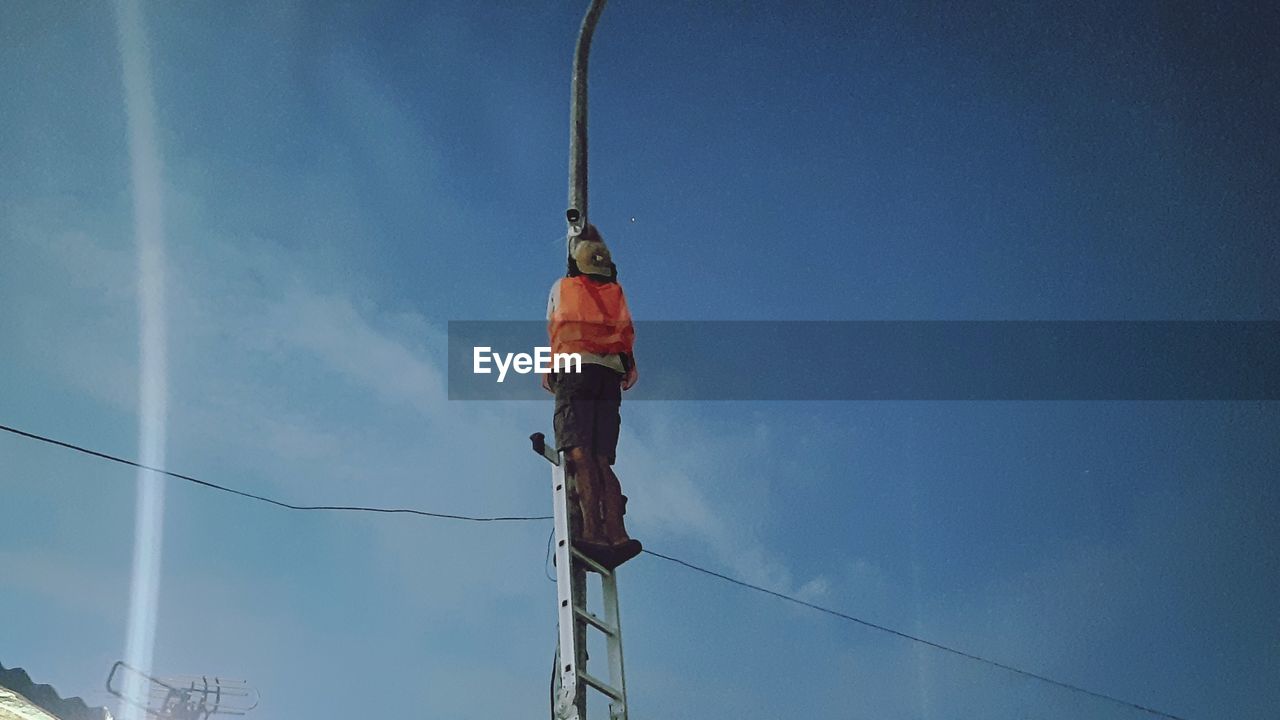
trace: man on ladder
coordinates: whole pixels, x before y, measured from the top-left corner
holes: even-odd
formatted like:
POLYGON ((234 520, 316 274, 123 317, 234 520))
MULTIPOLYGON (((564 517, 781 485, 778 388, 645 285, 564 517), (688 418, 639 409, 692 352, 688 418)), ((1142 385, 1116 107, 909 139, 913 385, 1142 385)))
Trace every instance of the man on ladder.
POLYGON ((569 472, 575 477, 582 520, 580 536, 573 541, 584 554, 610 570, 641 553, 641 544, 627 535, 623 520, 625 498, 613 469, 620 426, 621 393, 635 385, 638 375, 633 351, 634 328, 608 247, 596 227, 587 223, 579 235, 571 240, 567 276, 557 281, 550 293, 547 316, 552 353, 578 353, 582 359, 581 370, 542 375, 542 386, 555 395, 554 426, 557 446, 565 453, 569 472))

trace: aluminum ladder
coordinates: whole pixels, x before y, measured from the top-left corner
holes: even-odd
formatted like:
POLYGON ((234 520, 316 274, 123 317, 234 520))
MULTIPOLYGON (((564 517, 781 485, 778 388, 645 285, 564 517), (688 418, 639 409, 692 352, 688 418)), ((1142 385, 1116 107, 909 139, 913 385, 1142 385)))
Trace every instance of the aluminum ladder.
POLYGON ((586 720, 587 687, 604 694, 609 702, 610 720, 628 720, 616 572, 602 566, 573 547, 571 539, 579 529, 580 517, 573 478, 565 469, 564 453, 548 447, 541 432, 531 436, 534 451, 552 464, 552 483, 554 503, 554 553, 556 572, 558 623, 558 650, 553 680, 558 679, 558 691, 553 690, 552 715, 556 720, 586 720), (586 642, 588 627, 604 633, 607 649, 608 681, 603 680, 588 672, 586 642), (587 609, 587 571, 600 574, 604 617, 597 616, 587 609))

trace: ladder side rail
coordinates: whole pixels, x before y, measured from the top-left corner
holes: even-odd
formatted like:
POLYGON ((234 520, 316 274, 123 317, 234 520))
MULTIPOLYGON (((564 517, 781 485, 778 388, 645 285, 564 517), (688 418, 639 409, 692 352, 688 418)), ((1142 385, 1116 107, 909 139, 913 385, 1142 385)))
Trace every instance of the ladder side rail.
POLYGON ((580 692, 580 682, 578 677, 579 641, 583 639, 577 631, 578 623, 574 610, 578 599, 574 590, 577 585, 575 575, 576 564, 572 559, 569 509, 567 500, 569 494, 568 479, 562 452, 558 464, 553 465, 552 471, 557 598, 559 654, 557 671, 560 677, 560 695, 556 700, 556 712, 559 717, 573 717, 568 711, 570 706, 575 704, 580 692))
MULTIPOLYGON (((584 679, 588 662, 587 637, 587 622, 578 617, 578 608, 586 609, 588 599, 587 566, 579 559, 570 542, 570 553, 572 596, 573 604, 570 608, 573 619, 573 632, 575 647, 577 682, 575 690, 575 704, 578 720, 587 720, 587 685, 584 679)), ((577 499, 576 478, 566 470, 567 482, 565 502, 571 537, 577 537, 581 531, 581 514, 577 499)))
POLYGON ((610 703, 611 720, 627 720, 627 703, 623 656, 622 633, 616 572, 602 577, 602 595, 606 623, 612 628, 613 632, 607 636, 607 645, 609 682, 617 691, 619 696, 610 703))

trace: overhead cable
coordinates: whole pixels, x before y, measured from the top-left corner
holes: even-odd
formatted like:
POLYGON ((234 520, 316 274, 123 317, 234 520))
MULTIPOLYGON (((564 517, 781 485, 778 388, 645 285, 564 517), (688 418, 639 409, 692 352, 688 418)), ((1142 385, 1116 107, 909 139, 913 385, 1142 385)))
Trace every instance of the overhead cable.
MULTIPOLYGON (((938 650, 1074 692, 1169 720, 1188 720, 1182 717, 1147 706, 1088 689, 958 649, 747 582, 647 548, 643 553, 732 584, 789 602, 850 622, 938 650)), ((137 462, 1 424, 0 430, 24 437, 118 463, 154 472, 209 488, 293 510, 318 510, 363 512, 389 514, 400 513, 434 518, 481 522, 518 521, 538 521, 552 519, 552 516, 508 516, 482 517, 433 512, 414 509, 367 507, 361 506, 297 505, 242 491, 167 470, 147 466, 137 462)))
POLYGON ((478 522, 509 522, 550 520, 553 516, 498 516, 488 517, 424 511, 416 509, 341 505, 299 505, 231 488, 187 475, 149 466, 138 462, 4 425, 0 425, 0 430, 110 461, 153 472, 208 488, 267 503, 286 509, 304 511, 340 511, 385 514, 408 514, 434 518, 478 522))
POLYGON ((796 597, 761 587, 688 562, 683 560, 646 549, 643 553, 671 562, 724 581, 854 623, 939 650, 1075 692, 1171 720, 1187 720, 1179 716, 1109 695, 1092 691, 1081 687, 954 648, 838 611, 805 601, 796 597))

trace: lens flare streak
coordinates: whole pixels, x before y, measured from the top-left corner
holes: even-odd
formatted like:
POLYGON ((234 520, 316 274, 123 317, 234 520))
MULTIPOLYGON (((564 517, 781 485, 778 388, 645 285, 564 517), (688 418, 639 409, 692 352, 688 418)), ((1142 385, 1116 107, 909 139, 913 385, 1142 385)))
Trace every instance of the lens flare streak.
MULTIPOLYGON (((114 3, 127 116, 135 240, 138 265, 137 283, 139 322, 139 452, 141 464, 161 468, 165 463, 167 379, 165 308, 165 273, 161 160, 155 137, 155 113, 148 62, 147 47, 138 0, 118 0, 114 3)), ((151 669, 157 617, 163 533, 164 490, 163 478, 151 471, 138 470, 135 531, 125 656, 126 662, 148 674, 151 669)), ((141 720, 144 712, 125 703, 122 708, 122 720, 141 720)), ((145 699, 146 687, 125 687, 126 696, 145 699)))

